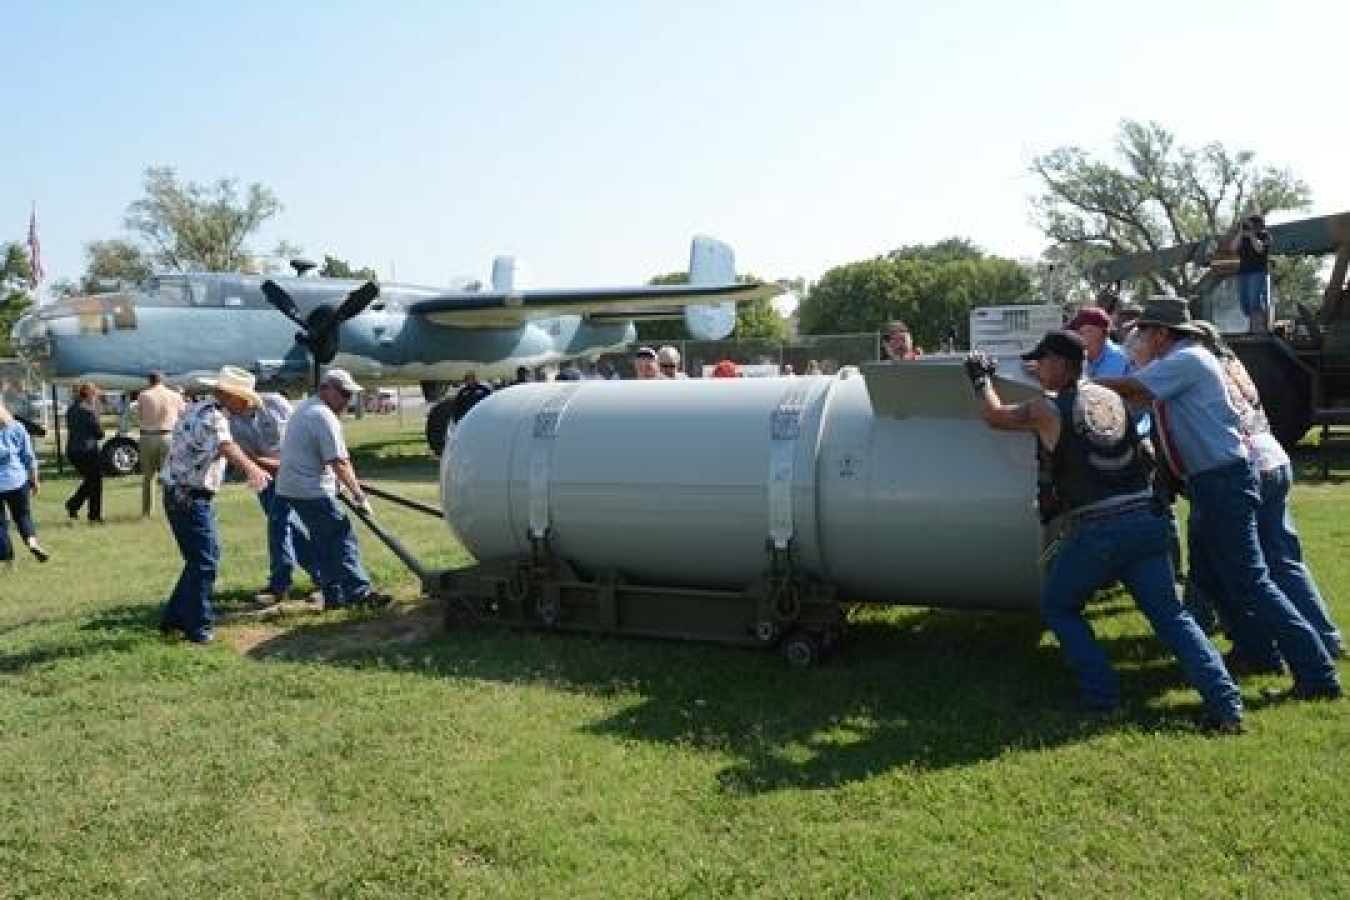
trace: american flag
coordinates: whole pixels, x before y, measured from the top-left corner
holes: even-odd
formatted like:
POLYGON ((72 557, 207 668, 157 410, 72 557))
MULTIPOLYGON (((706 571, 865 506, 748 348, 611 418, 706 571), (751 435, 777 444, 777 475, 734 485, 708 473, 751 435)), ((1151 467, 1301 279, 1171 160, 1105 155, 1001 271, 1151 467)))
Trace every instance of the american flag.
POLYGON ((28 243, 30 251, 32 274, 32 287, 36 288, 45 278, 45 272, 42 266, 41 257, 41 247, 37 227, 35 205, 30 216, 30 225, 28 235, 28 243))

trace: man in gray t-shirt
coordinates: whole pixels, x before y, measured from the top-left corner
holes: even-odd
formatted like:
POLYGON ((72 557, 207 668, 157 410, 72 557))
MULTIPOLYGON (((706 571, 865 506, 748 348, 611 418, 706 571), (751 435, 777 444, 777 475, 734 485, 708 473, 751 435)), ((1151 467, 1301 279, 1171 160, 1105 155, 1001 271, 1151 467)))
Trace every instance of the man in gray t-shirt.
POLYGON ((288 424, 282 444, 280 466, 277 476, 277 492, 293 508, 308 531, 313 543, 326 610, 359 604, 379 606, 389 604, 391 597, 374 590, 362 565, 357 537, 351 521, 335 497, 340 484, 357 507, 369 513, 369 506, 349 458, 338 417, 361 387, 345 369, 329 369, 320 380, 317 394, 298 404, 288 424))

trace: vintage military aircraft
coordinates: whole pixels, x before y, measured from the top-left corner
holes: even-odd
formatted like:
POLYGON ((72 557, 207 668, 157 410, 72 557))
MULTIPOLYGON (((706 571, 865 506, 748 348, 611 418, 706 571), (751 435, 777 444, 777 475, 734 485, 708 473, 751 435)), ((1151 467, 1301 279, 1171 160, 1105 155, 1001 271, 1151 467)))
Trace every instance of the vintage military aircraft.
MULTIPOLYGON (((349 369, 362 383, 383 384, 458 381, 471 369, 484 379, 511 376, 519 365, 534 367, 619 350, 634 340, 633 319, 683 315, 694 337, 713 339, 728 335, 734 326, 735 304, 781 294, 779 286, 736 282, 731 247, 712 238, 698 237, 693 240, 688 285, 517 290, 507 277, 485 289, 450 290, 401 284, 384 284, 364 312, 340 323, 333 364, 349 369)), ((262 384, 304 383, 309 374, 309 354, 263 290, 265 277, 226 273, 187 273, 156 275, 132 289, 68 299, 37 308, 16 322, 13 335, 17 351, 47 381, 63 383, 89 379, 108 389, 138 390, 149 371, 161 371, 169 382, 186 386, 230 363, 252 371, 262 384)), ((344 279, 272 278, 294 302, 299 318, 309 318, 323 306, 334 312, 362 284, 344 279)))
POLYGON ((312 350, 287 320, 317 324, 333 341, 323 362, 346 368, 365 385, 422 384, 429 393, 475 369, 480 379, 509 378, 519 366, 535 367, 620 350, 635 339, 634 319, 682 316, 693 336, 711 339, 727 336, 735 325, 735 304, 781 294, 777 285, 736 282, 733 250, 724 243, 702 235, 692 241, 688 285, 516 290, 510 264, 494 266, 494 284, 482 289, 451 290, 402 284, 371 286, 349 280, 297 277, 268 279, 261 276, 227 273, 157 274, 132 289, 67 299, 32 310, 15 324, 12 337, 19 354, 48 382, 94 381, 106 389, 138 390, 151 370, 164 373, 166 382, 191 388, 199 377, 214 374, 223 364, 236 365, 255 373, 261 385, 306 385, 311 377, 312 350))

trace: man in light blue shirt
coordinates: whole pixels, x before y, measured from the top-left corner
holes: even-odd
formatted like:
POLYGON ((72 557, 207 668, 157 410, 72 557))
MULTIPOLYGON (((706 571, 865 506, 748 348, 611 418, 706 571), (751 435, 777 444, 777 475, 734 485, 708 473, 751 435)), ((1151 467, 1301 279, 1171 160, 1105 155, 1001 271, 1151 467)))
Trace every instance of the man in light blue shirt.
POLYGON ((1123 377, 1131 371, 1132 366, 1128 357, 1117 343, 1110 339, 1111 319, 1105 310, 1095 307, 1086 307, 1078 311, 1066 328, 1077 333, 1083 340, 1086 352, 1084 374, 1089 380, 1123 377))
MULTIPOLYGON (((316 588, 322 585, 309 535, 299 518, 284 498, 277 494, 275 484, 271 483, 257 495, 268 525, 269 576, 266 586, 252 598, 258 603, 269 604, 285 599, 292 586, 294 567, 298 564, 309 574, 316 588)), ((268 392, 259 395, 260 404, 243 413, 231 416, 230 428, 236 443, 258 465, 275 478, 280 468, 281 446, 293 406, 279 393, 268 392)))
POLYGON ((1260 498, 1258 478, 1243 441, 1237 412, 1230 406, 1219 362, 1196 341, 1204 334, 1192 321, 1184 299, 1173 297, 1155 297, 1147 304, 1136 325, 1146 365, 1128 377, 1100 379, 1099 383, 1122 394, 1134 406, 1153 403, 1165 461, 1184 482, 1191 509, 1188 540, 1192 574, 1203 593, 1229 605, 1228 616, 1247 619, 1275 642, 1294 675, 1293 687, 1277 696, 1305 700, 1333 700, 1343 696, 1335 666, 1317 633, 1272 580, 1259 545, 1256 521, 1260 498))

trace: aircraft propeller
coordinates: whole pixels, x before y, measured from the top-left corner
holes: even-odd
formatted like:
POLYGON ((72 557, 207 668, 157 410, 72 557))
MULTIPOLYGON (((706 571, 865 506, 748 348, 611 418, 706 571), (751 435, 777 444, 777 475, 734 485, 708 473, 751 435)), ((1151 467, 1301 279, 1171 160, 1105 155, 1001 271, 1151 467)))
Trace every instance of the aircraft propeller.
POLYGON ((302 329, 296 336, 296 343, 306 348, 311 359, 314 390, 318 387, 321 367, 331 362, 338 353, 340 324, 358 315, 379 295, 379 286, 373 282, 366 282, 350 292, 336 309, 325 303, 317 305, 306 317, 302 318, 298 306, 285 289, 271 279, 260 285, 264 296, 275 308, 302 329))

